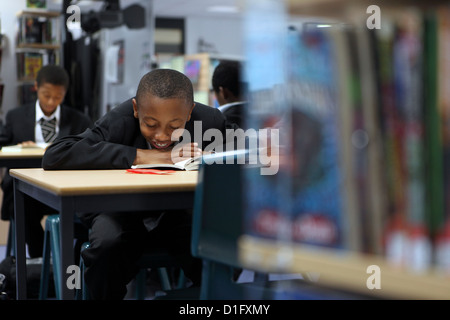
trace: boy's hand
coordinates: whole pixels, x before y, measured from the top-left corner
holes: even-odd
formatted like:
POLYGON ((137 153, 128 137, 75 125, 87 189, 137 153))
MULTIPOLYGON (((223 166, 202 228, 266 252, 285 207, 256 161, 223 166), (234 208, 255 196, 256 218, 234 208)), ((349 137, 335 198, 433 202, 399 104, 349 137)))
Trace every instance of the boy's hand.
POLYGON ((189 143, 185 144, 179 144, 177 145, 172 149, 171 156, 173 163, 179 162, 187 159, 192 158, 198 157, 202 155, 202 150, 199 148, 197 143, 189 143))
POLYGON ((33 141, 24 141, 18 144, 19 145, 23 147, 27 147, 36 146, 38 145, 33 141))

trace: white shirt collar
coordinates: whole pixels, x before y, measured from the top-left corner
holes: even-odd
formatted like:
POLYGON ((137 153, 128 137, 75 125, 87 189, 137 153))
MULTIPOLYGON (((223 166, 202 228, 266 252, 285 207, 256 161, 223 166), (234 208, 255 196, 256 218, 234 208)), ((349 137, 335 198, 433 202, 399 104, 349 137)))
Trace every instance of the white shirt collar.
POLYGON ((39 122, 41 118, 44 118, 46 120, 50 120, 54 118, 56 118, 56 122, 57 126, 58 126, 60 119, 60 113, 61 113, 60 109, 61 109, 59 104, 56 109, 52 115, 48 117, 49 116, 44 115, 44 114, 39 104, 39 100, 36 100, 35 108, 36 112, 35 111, 36 117, 36 122, 39 122))
POLYGON ((222 113, 229 108, 235 105, 246 103, 245 101, 240 101, 236 102, 225 104, 217 108, 222 112, 222 113))

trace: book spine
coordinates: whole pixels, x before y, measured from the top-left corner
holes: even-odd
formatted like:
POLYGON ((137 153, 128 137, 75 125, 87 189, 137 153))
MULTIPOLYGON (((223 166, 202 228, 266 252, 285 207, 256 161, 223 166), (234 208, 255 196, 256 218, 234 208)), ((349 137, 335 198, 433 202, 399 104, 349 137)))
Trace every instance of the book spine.
POLYGON ((436 100, 429 101, 431 107, 429 116, 430 128, 428 146, 429 161, 431 168, 429 172, 428 188, 430 192, 429 215, 435 236, 436 267, 441 272, 450 276, 450 152, 450 82, 448 78, 450 71, 450 9, 445 6, 438 8, 436 13, 431 13, 427 16, 428 28, 429 47, 437 49, 433 53, 434 65, 426 66, 435 73, 430 74, 427 82, 430 87, 430 91, 436 95, 436 100), (437 90, 432 91, 433 84, 437 86, 437 90))

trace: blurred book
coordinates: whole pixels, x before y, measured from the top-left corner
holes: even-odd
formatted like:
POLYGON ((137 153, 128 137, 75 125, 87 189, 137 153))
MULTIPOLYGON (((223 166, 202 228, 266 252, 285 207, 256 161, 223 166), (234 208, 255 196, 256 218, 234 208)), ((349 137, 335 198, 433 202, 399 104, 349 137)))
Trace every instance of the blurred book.
POLYGON ((47 7, 46 0, 26 0, 26 7, 32 9, 46 9, 47 7))
POLYGON ((39 52, 16 52, 17 62, 17 76, 20 81, 34 81, 36 78, 38 72, 42 67, 45 63, 44 62, 44 55, 39 52))

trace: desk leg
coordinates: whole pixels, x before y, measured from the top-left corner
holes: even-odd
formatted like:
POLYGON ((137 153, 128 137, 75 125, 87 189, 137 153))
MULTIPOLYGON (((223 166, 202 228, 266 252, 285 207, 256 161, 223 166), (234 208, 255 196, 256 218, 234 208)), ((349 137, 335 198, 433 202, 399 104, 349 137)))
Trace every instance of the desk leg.
POLYGON ((74 225, 74 216, 75 212, 72 198, 63 198, 61 204, 60 215, 60 219, 61 261, 61 279, 60 283, 61 287, 61 300, 70 300, 74 299, 75 294, 74 290, 69 289, 66 282, 68 278, 69 274, 66 273, 68 266, 73 265, 74 263, 74 231, 73 233, 74 225))
POLYGON ((18 182, 14 178, 14 197, 15 219, 15 238, 16 272, 16 296, 17 300, 22 300, 27 299, 27 291, 26 280, 27 276, 26 263, 25 231, 25 214, 24 194, 18 190, 17 185, 18 182))

